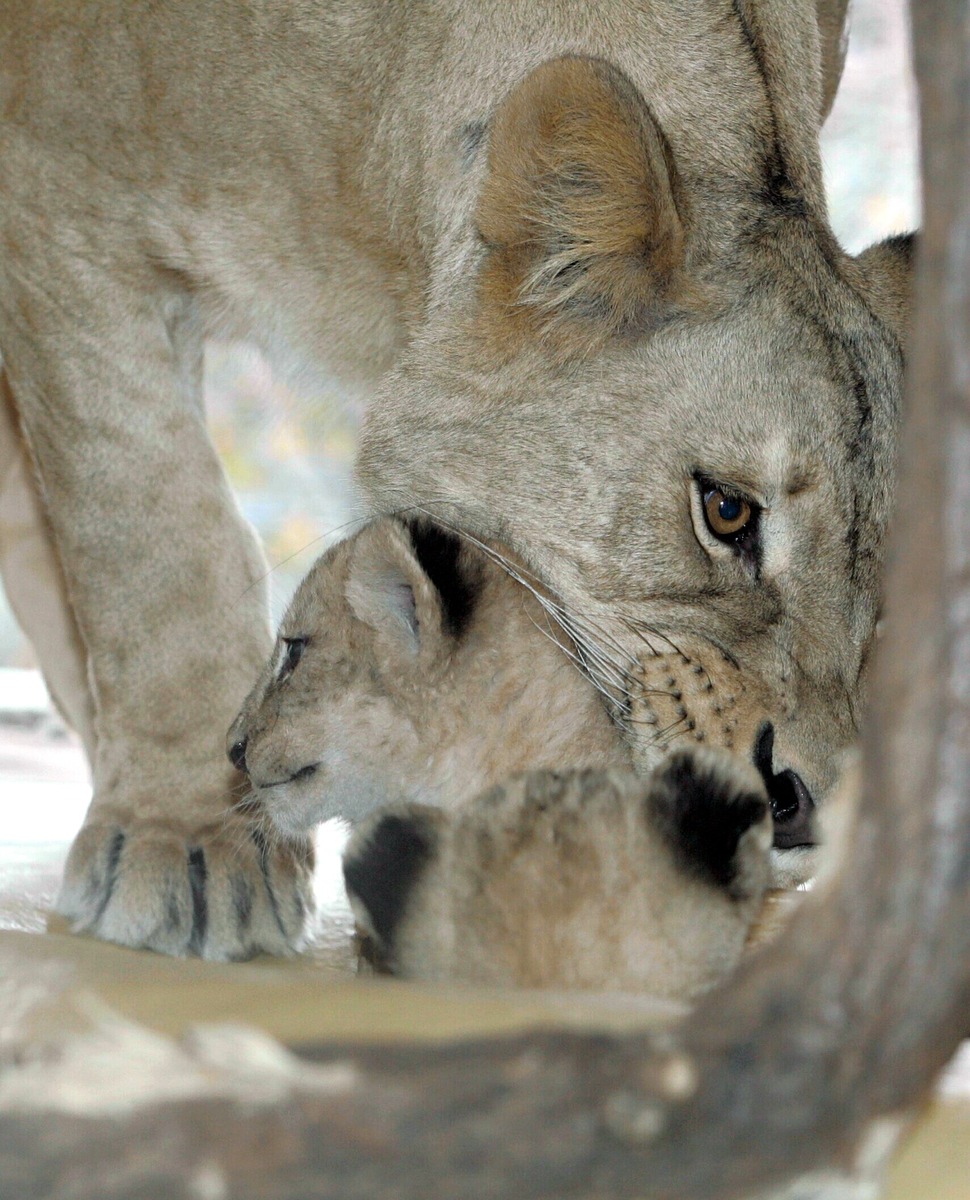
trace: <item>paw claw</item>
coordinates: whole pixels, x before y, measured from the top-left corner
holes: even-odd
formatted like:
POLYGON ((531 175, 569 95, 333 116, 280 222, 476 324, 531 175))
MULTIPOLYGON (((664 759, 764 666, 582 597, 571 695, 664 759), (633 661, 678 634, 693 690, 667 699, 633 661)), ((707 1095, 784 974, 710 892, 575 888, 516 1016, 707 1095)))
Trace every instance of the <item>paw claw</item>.
POLYGON ((309 843, 269 843, 261 832, 255 835, 243 818, 234 816, 230 821, 207 830, 184 833, 164 823, 142 823, 126 828, 118 822, 91 822, 81 830, 70 853, 57 907, 77 932, 88 932, 112 942, 177 955, 222 960, 246 959, 260 953, 289 955, 300 947, 312 898, 312 853, 309 843))

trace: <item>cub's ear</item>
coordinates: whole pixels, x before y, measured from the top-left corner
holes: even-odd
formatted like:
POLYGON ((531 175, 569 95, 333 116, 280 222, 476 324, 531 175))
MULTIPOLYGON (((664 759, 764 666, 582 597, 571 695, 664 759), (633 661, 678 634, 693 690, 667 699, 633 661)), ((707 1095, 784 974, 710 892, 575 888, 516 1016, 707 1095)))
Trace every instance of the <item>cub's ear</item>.
POLYGON ((477 226, 488 250, 481 280, 482 315, 495 343, 508 345, 512 331, 533 340, 537 334, 559 354, 585 353, 613 334, 643 330, 655 322, 680 290, 685 239, 680 189, 670 150, 646 103, 623 73, 603 60, 566 56, 540 65, 518 84, 496 111, 490 124, 486 172, 477 210, 477 226))
POLYGON ((663 760, 650 776, 647 797, 647 813, 654 827, 664 838, 682 867, 693 875, 727 891, 732 898, 744 899, 764 891, 768 880, 771 831, 768 802, 763 782, 752 766, 724 752, 697 749, 673 753, 663 760))
POLYGON ((891 327, 899 338, 905 351, 908 341, 917 244, 917 234, 911 233, 891 237, 866 249, 855 261, 862 274, 863 285, 869 300, 879 317, 891 327))
POLYGON ((458 537, 432 524, 382 519, 359 533, 348 570, 346 597, 355 616, 374 630, 383 646, 396 663, 430 664, 446 651, 451 642, 463 632, 474 607, 478 579, 477 562, 458 537))
POLYGON ((356 829, 344 853, 343 870, 347 894, 359 928, 370 939, 377 964, 391 971, 395 966, 395 937, 414 898, 415 886, 436 856, 442 827, 448 816, 441 810, 418 804, 398 804, 373 814, 356 829))

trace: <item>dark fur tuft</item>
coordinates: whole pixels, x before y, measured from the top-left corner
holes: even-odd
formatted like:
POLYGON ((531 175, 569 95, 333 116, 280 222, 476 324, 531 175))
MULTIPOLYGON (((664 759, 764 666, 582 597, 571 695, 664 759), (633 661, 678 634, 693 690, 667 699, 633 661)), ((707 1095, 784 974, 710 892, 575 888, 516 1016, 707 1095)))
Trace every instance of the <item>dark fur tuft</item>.
POLYGON ((416 558, 440 596, 443 613, 443 628, 452 636, 458 638, 465 632, 477 600, 476 579, 462 540, 458 535, 428 522, 411 521, 407 523, 416 558))
POLYGON ((911 267, 916 253, 918 235, 914 232, 893 235, 883 240, 882 245, 886 251, 893 254, 909 267, 911 267))
POLYGON ((737 876, 737 852, 740 839, 750 828, 765 818, 767 810, 766 798, 756 793, 736 790, 720 773, 701 768, 690 754, 678 753, 670 756, 653 775, 647 802, 654 825, 672 848, 681 864, 693 874, 718 886, 730 889, 737 876))
POLYGON ((384 950, 389 948, 406 907, 411 890, 434 852, 436 834, 432 822, 421 812, 404 814, 391 813, 381 816, 372 827, 365 841, 358 847, 353 843, 344 859, 343 870, 347 893, 359 901, 367 911, 375 934, 384 950))

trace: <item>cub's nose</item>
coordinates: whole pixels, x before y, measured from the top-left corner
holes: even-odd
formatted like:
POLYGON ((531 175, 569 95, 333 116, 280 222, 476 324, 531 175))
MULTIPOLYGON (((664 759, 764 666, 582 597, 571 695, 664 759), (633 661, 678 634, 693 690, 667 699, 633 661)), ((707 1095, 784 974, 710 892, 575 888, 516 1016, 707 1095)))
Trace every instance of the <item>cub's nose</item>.
POLYGON ((227 752, 230 761, 235 768, 244 773, 247 773, 246 757, 247 741, 245 737, 233 743, 229 748, 227 752))
POLYGON ((817 845, 814 829, 815 803, 807 787, 798 774, 789 769, 776 774, 773 769, 773 752, 774 732, 772 722, 765 722, 760 727, 754 743, 753 760, 765 783, 774 824, 774 847, 781 849, 817 845))

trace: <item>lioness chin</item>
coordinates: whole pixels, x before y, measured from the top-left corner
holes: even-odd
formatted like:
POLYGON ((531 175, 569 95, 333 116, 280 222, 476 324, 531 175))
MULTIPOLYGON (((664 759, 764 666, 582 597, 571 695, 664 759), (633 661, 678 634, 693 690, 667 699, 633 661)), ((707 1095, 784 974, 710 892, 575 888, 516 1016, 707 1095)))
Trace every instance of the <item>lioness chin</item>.
MULTIPOLYGON (((51 602, 20 606, 54 693, 85 734, 93 756, 94 801, 68 862, 59 907, 78 928, 130 944, 222 958, 241 944, 283 952, 297 942, 307 876, 302 846, 270 849, 225 823, 240 778, 219 753, 224 731, 270 648, 262 556, 233 502, 201 418, 202 349, 206 332, 246 333, 281 359, 328 370, 371 394, 358 471, 371 512, 421 511, 480 539, 498 538, 557 601, 557 618, 591 679, 612 696, 637 768, 645 774, 682 737, 747 754, 767 721, 775 728, 770 763, 798 803, 824 801, 858 725, 893 488, 910 242, 899 238, 853 259, 838 247, 826 221, 817 136, 840 71, 841 0, 448 3, 212 4, 0 1, 0 346, 4 382, 34 462, 44 505, 30 509, 20 447, 9 434, 1 457, 45 559, 51 602), (227 930, 238 892, 252 896, 253 928, 227 930)), ((25 560, 4 554, 10 590, 23 595, 25 560)), ((792 847, 790 878, 805 873, 792 847)))

